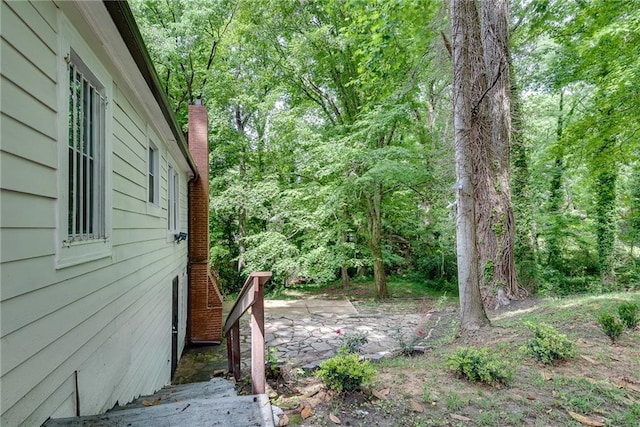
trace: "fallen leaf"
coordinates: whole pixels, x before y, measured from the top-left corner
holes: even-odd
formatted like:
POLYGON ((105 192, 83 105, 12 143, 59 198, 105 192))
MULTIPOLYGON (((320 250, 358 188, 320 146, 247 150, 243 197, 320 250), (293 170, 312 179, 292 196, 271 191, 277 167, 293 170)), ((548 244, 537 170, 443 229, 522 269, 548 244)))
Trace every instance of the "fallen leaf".
POLYGON ((309 418, 312 414, 312 408, 308 406, 305 406, 301 411, 301 416, 304 420, 305 419, 309 418))
POLYGON ((635 385, 625 378, 622 378, 616 382, 617 387, 620 388, 626 388, 629 390, 634 391, 638 393, 640 393, 640 387, 639 387, 635 385))
POLYGON ((452 414, 449 414, 451 418, 456 419, 454 420, 465 421, 472 421, 472 419, 465 416, 460 415, 451 413, 452 414))
POLYGON ((147 400, 143 400, 142 403, 143 406, 153 406, 157 405, 161 402, 161 398, 159 397, 152 402, 151 402, 147 400))
POLYGON ((284 414, 280 416, 279 420, 278 427, 284 427, 288 426, 289 422, 289 419, 287 415, 285 414, 284 414))
POLYGON ((596 365, 599 363, 593 359, 589 357, 584 355, 580 355, 580 357, 589 362, 592 364, 596 365))
POLYGON ((332 413, 329 413, 329 419, 335 424, 341 424, 341 420, 336 416, 332 413))
POLYGON ((418 402, 414 401, 416 400, 411 400, 410 403, 414 411, 420 413, 424 412, 424 406, 418 402))
POLYGON ((526 396, 527 400, 531 400, 532 401, 537 399, 535 397, 531 395, 528 395, 526 396))
POLYGON ((313 396, 319 393, 322 389, 322 385, 318 383, 318 385, 313 386, 306 390, 305 391, 302 395, 303 398, 308 398, 313 396))
POLYGON ((592 427, 603 427, 606 425, 605 424, 593 418, 587 417, 576 413, 571 411, 568 411, 569 415, 574 419, 584 425, 592 427))
POLYGON ((372 393, 374 396, 380 400, 386 400, 387 396, 389 392, 389 389, 383 389, 385 390, 376 391, 378 390, 373 390, 372 393))
POLYGON ((549 381, 553 379, 552 375, 546 372, 542 371, 541 370, 541 374, 543 378, 545 381, 549 381))

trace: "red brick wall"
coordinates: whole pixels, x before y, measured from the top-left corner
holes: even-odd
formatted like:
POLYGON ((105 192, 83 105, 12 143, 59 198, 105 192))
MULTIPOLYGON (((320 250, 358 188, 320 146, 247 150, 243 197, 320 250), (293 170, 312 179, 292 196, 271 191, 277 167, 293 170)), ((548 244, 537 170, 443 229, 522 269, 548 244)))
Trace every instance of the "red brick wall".
POLYGON ((189 184, 189 293, 188 334, 190 343, 220 342, 222 337, 222 299, 216 283, 209 274, 209 234, 208 159, 208 120, 206 108, 200 105, 190 106, 188 115, 189 125, 188 137, 189 149, 198 169, 199 177, 189 184))

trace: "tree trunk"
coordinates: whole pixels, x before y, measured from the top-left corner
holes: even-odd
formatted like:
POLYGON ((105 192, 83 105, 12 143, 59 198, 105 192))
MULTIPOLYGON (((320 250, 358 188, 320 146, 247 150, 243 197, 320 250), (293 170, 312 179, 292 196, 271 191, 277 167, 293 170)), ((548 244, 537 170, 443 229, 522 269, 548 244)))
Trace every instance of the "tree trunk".
POLYGON ((367 196, 368 242, 371 253, 373 264, 374 280, 376 288, 376 295, 378 299, 384 299, 389 298, 384 267, 382 251, 382 221, 381 212, 382 192, 381 183, 375 181, 374 186, 373 194, 367 196))
POLYGON ((508 23, 508 0, 485 0, 480 3, 482 16, 481 27, 482 52, 486 79, 483 96, 487 98, 490 120, 490 137, 481 141, 481 149, 474 158, 478 179, 476 189, 476 212, 478 224, 478 239, 481 275, 481 291, 485 305, 498 307, 509 304, 509 298, 515 298, 518 294, 514 253, 515 223, 511 201, 510 178, 511 122, 510 95, 510 72, 508 42, 509 38, 508 23))
POLYGON ((482 111, 482 93, 485 85, 480 84, 483 74, 482 54, 479 50, 480 30, 475 2, 466 0, 451 0, 451 13, 453 65, 454 74, 453 87, 455 148, 456 173, 457 181, 455 187, 456 191, 457 213, 456 220, 458 277, 461 327, 462 331, 477 329, 489 323, 482 303, 479 284, 478 263, 478 254, 476 242, 475 192, 473 160, 474 147, 480 144, 481 138, 486 131, 486 115, 482 111))
POLYGON ((513 166, 512 183, 514 214, 518 226, 515 231, 514 254, 519 282, 528 292, 535 292, 537 285, 537 276, 536 253, 531 183, 531 178, 529 166, 529 148, 522 132, 522 112, 516 87, 512 82, 512 104, 511 102, 513 128, 512 139, 513 166))
MULTIPOLYGON (((247 218, 246 213, 246 208, 241 204, 238 214, 238 249, 239 253, 238 257, 237 268, 238 273, 241 273, 245 266, 244 255, 246 249, 245 246, 245 239, 247 234, 246 225, 247 218)), ((235 121, 236 129, 243 141, 245 137, 244 121, 242 117, 242 112, 239 106, 235 106, 235 121)), ((239 161, 239 177, 242 184, 246 183, 246 151, 243 146, 239 161)))
MULTIPOLYGON (((341 235, 342 240, 345 250, 342 252, 343 260, 341 267, 341 279, 343 288, 347 288, 350 284, 350 280, 348 272, 348 266, 347 259, 346 248, 348 248, 349 238, 349 233, 347 229, 343 228, 341 235)), ((346 204, 345 204, 342 211, 343 227, 346 227, 346 224, 349 224, 350 217, 349 216, 349 211, 346 204)))
MULTIPOLYGON (((599 267, 602 285, 609 287, 615 283, 614 264, 614 255, 616 232, 616 190, 617 172, 613 166, 603 166, 604 170, 600 171, 597 177, 597 196, 596 217, 597 239, 599 262, 599 267)), ((605 146, 610 145, 606 142, 605 146)))
POLYGON ((341 265, 341 276, 342 288, 346 288, 350 286, 350 280, 348 272, 348 268, 346 264, 341 265))
POLYGON ((551 227, 547 241, 547 246, 549 250, 547 262, 554 270, 562 270, 562 235, 564 234, 562 216, 561 210, 564 199, 562 191, 562 182, 564 174, 564 147, 562 144, 562 134, 564 131, 564 90, 560 88, 560 102, 558 106, 558 121, 556 127, 556 141, 557 147, 555 151, 555 158, 551 172, 551 181, 549 185, 549 220, 551 227))

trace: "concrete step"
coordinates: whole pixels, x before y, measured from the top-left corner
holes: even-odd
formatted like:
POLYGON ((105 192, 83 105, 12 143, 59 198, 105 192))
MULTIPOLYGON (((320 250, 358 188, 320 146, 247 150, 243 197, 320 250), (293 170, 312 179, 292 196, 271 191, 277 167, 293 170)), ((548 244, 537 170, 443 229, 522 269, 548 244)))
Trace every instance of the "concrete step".
POLYGON ((207 382, 202 382, 177 385, 170 385, 165 387, 153 395, 143 396, 124 406, 117 406, 110 410, 110 412, 147 406, 151 403, 155 406, 156 405, 183 401, 194 398, 211 400, 226 397, 231 397, 237 395, 234 385, 230 382, 222 378, 214 378, 207 382), (146 406, 143 402, 147 402, 146 406))
POLYGON ((274 427, 272 408, 266 394, 242 396, 238 396, 232 383, 220 378, 215 378, 208 382, 196 383, 165 387, 155 394, 141 397, 127 405, 115 408, 102 415, 88 416, 48 420, 43 427, 105 427, 109 426, 146 427, 171 427, 175 426, 204 427, 274 427))
POLYGON ((191 399, 180 402, 173 402, 160 405, 114 411, 101 415, 59 419, 51 419, 44 424, 45 427, 109 427, 120 426, 143 427, 175 427, 179 426, 202 427, 274 427, 272 411, 268 397, 263 394, 257 395, 226 397, 214 400, 206 399, 191 399))

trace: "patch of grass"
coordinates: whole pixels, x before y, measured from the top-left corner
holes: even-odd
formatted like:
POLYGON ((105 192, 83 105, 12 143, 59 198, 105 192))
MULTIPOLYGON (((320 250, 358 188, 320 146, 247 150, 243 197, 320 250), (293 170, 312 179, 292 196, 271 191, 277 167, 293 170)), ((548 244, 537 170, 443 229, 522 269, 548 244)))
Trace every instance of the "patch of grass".
POLYGON ((495 411, 486 411, 481 413, 475 418, 474 422, 479 425, 486 426, 495 426, 500 425, 500 413, 495 411))
MULTIPOLYGON (((352 280, 348 287, 343 287, 341 282, 337 282, 317 284, 303 284, 272 291, 268 296, 270 298, 284 299, 293 297, 298 297, 305 294, 320 295, 324 295, 328 297, 347 297, 361 301, 366 300, 375 300, 376 296, 376 290, 372 277, 361 277, 352 280)), ((434 298, 447 295, 447 300, 442 302, 454 303, 457 298, 454 290, 440 290, 442 286, 437 286, 430 282, 406 277, 392 276, 387 276, 387 285, 391 299, 412 299, 430 297, 434 298)))
POLYGON ((634 402, 629 405, 624 411, 619 414, 614 414, 611 420, 611 425, 614 425, 622 427, 637 427, 640 420, 640 403, 636 403, 634 402))
POLYGON ((615 386, 600 382, 591 381, 585 378, 558 376, 552 382, 563 407, 568 410, 585 414, 594 413, 606 414, 606 410, 610 410, 623 403, 626 393, 624 389, 619 389, 615 386))
POLYGON ((448 410, 452 412, 457 412, 469 403, 469 400, 462 397, 455 391, 450 391, 445 398, 445 403, 448 410))
POLYGON ((430 391, 431 386, 427 384, 423 384, 422 391, 422 400, 423 402, 428 404, 432 402, 433 400, 430 391))
POLYGON ((539 303, 534 309, 528 312, 523 312, 521 316, 506 317, 499 320, 498 324, 506 326, 513 326, 517 320, 526 321, 537 323, 543 322, 552 326, 560 328, 568 324, 586 324, 592 321, 600 312, 604 311, 615 312, 619 304, 626 301, 640 303, 640 292, 629 293, 627 292, 620 292, 597 295, 576 296, 561 298, 546 298, 539 303))

